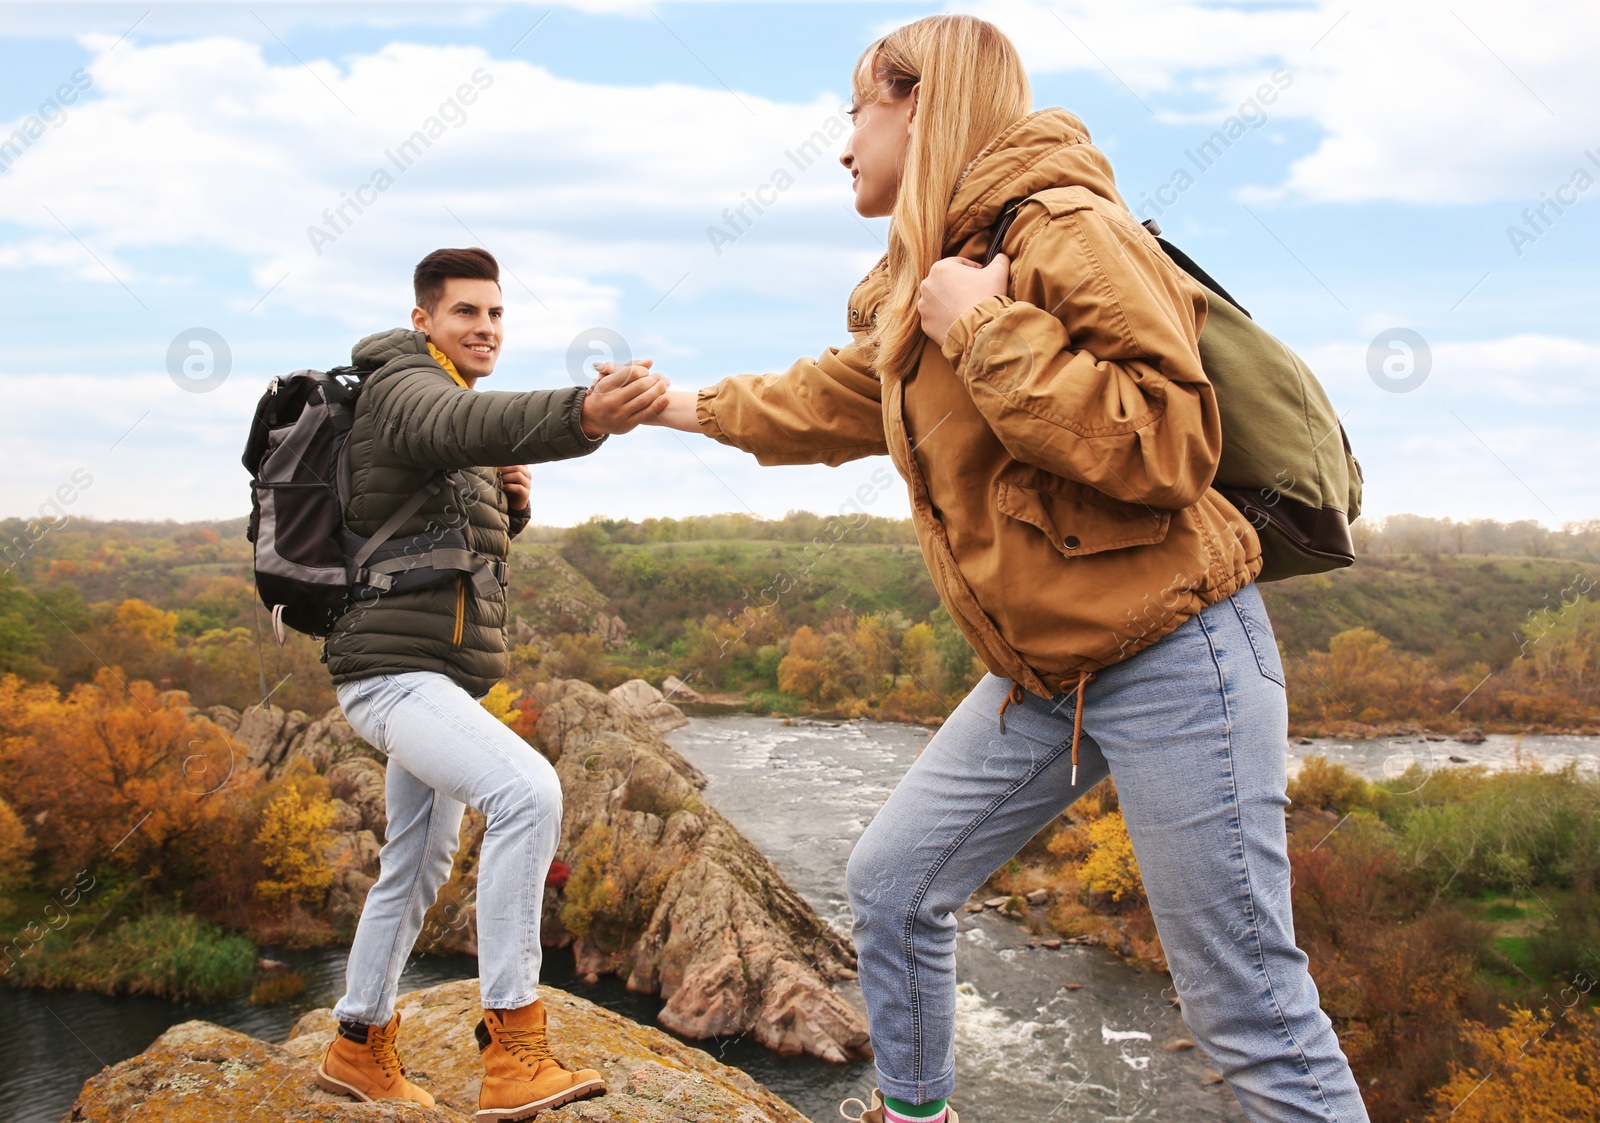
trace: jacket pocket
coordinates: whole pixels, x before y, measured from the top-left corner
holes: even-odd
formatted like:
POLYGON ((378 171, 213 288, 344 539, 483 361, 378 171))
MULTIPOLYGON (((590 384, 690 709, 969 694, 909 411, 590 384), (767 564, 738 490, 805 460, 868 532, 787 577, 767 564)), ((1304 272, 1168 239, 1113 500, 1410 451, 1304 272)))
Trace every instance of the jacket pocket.
POLYGON ((1114 501, 1094 502, 1082 497, 1001 481, 997 485, 997 505, 1002 514, 1037 527, 1064 557, 1079 557, 1113 549, 1160 542, 1166 537, 1173 513, 1114 501))

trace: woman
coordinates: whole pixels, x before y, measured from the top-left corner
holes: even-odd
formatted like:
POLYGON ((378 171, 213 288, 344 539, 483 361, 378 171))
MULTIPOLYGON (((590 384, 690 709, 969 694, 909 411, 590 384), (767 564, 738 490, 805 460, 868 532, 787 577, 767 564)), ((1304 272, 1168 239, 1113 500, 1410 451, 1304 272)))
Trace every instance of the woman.
POLYGON ((879 1083, 864 1121, 956 1120, 946 1101, 954 1087, 955 909, 1061 810, 1112 774, 1185 1020, 1252 1120, 1365 1121, 1363 1101, 1293 936, 1285 833, 1287 716, 1282 665, 1257 587, 1262 548, 1252 526, 1210 486, 1221 450, 1217 405, 1196 349, 1207 300, 1126 211, 1106 160, 1075 117, 1057 108, 1030 113, 1030 89, 1013 45, 994 26, 967 16, 938 16, 903 27, 866 49, 854 74, 854 132, 843 154, 862 216, 892 216, 888 252, 850 296, 852 343, 775 375, 733 377, 696 394, 672 392, 661 422, 739 446, 766 464, 828 463, 887 452, 907 482, 919 541, 944 603, 990 672, 948 718, 864 833, 849 862, 848 883, 879 1083), (1003 207, 1025 199, 992 265, 977 268, 1003 207))

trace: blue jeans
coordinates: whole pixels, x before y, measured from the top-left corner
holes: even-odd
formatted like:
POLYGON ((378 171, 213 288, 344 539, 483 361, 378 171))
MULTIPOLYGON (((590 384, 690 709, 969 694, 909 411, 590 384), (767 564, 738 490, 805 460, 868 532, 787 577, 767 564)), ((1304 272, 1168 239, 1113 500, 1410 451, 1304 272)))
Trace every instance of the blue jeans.
POLYGON ((338 1019, 384 1025, 392 1018, 400 975, 421 931, 426 912, 449 877, 466 805, 482 811, 488 820, 478 863, 477 917, 481 1002, 488 1009, 518 1008, 535 1000, 542 953, 539 935, 545 881, 559 841, 563 804, 558 778, 551 764, 448 677, 431 671, 376 675, 339 685, 338 702, 355 732, 387 755, 386 786, 387 829, 378 878, 365 900, 348 961, 346 991, 333 1011, 338 1019))
POLYGON ((1287 713, 1282 665, 1259 590, 1251 585, 1195 615, 1150 647, 1099 672, 1086 687, 1077 785, 1069 777, 1075 694, 1033 697, 1006 709, 1003 734, 997 716, 1011 684, 990 674, 983 679, 932 739, 860 838, 848 865, 848 885, 879 1084, 885 1094, 917 1104, 949 1095, 955 1086, 954 1027, 957 909, 1000 867, 1075 800, 1111 774, 1186 1024, 1253 1121, 1363 1122, 1368 1114, 1293 934, 1286 836, 1287 713))

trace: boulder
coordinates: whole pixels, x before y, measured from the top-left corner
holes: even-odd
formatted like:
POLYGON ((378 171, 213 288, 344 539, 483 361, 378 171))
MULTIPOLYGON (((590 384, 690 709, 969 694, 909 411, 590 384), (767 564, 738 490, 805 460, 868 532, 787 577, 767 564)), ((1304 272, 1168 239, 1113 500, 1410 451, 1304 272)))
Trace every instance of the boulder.
MULTIPOLYGON (((439 1106, 434 1112, 391 1101, 358 1104, 322 1091, 313 1082, 313 1071, 335 1030, 331 1009, 315 1011, 301 1018, 284 1046, 274 1045, 205 1022, 191 1021, 171 1028, 140 1055, 105 1069, 87 1082, 66 1120, 105 1123, 203 1123, 223 1119, 292 1121, 465 1121, 473 1118, 481 1073, 472 1034, 481 1013, 476 982, 463 980, 404 995, 397 1006, 402 1018, 400 1046, 412 1079, 435 1095, 439 1106)), ((807 1123, 802 1115, 751 1078, 666 1035, 560 991, 541 987, 557 1055, 568 1063, 593 1066, 607 1078, 608 1095, 541 1114, 540 1123, 676 1123, 807 1123)))
POLYGON ((356 756, 370 756, 375 752, 354 731, 338 708, 334 707, 317 720, 307 722, 304 714, 291 736, 288 732, 289 722, 286 721, 283 740, 287 747, 280 759, 283 766, 297 759, 305 759, 318 773, 325 773, 336 764, 356 756))
POLYGON ((704 696, 692 688, 683 680, 675 675, 668 675, 661 684, 661 689, 668 700, 675 702, 702 703, 706 701, 704 696))
POLYGON ((326 776, 332 796, 352 806, 359 812, 361 821, 359 825, 379 838, 384 837, 386 831, 385 766, 367 756, 348 756, 327 769, 326 776))
POLYGON ((335 796, 330 802, 333 808, 333 819, 329 826, 331 830, 338 833, 363 829, 361 809, 335 796))
POLYGON ((623 683, 611 690, 609 695, 631 711, 647 720, 660 732, 664 733, 687 725, 688 719, 677 706, 665 701, 662 693, 645 680, 636 678, 623 683))
POLYGON ((241 718, 240 713, 227 705, 214 705, 203 711, 211 721, 231 734, 237 731, 241 718))
POLYGON ((341 925, 353 926, 358 918, 368 892, 378 877, 380 843, 370 830, 360 829, 336 833, 324 851, 324 857, 333 874, 328 900, 331 918, 341 925))
MULTIPOLYGON (((247 762, 254 767, 271 766, 278 763, 287 744, 282 735, 289 714, 277 707, 270 705, 266 707, 253 706, 243 712, 232 732, 235 740, 244 749, 247 762)), ((294 711, 303 722, 304 715, 294 711)))
POLYGON ((547 894, 546 939, 572 938, 580 972, 621 974, 630 989, 664 997, 661 1024, 688 1037, 746 1034, 781 1053, 807 1053, 836 1063, 871 1053, 864 1017, 832 988, 834 983, 855 977, 855 957, 848 938, 827 924, 786 882, 765 856, 699 795, 705 778, 617 700, 580 681, 535 686, 545 708, 536 734, 556 763, 566 801, 560 853, 573 870, 563 894, 547 894), (603 876, 616 888, 616 901, 607 909, 592 906, 589 882, 603 876), (585 903, 581 910, 561 907, 575 898, 585 903))

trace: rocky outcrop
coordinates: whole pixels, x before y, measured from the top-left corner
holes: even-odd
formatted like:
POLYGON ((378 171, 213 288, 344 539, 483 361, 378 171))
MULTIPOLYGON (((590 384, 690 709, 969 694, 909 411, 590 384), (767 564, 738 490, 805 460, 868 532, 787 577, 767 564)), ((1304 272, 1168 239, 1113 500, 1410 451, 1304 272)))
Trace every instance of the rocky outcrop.
MULTIPOLYGON (((706 778, 662 739, 662 716, 683 716, 647 683, 639 679, 608 694, 577 680, 537 684, 532 691, 542 708, 533 741, 558 767, 565 803, 559 859, 572 870, 567 884, 547 891, 542 934, 547 945, 572 946, 582 973, 619 975, 631 989, 663 997, 662 1024, 689 1038, 745 1034, 784 1054, 806 1053, 836 1062, 866 1054, 869 1048, 864 1017, 832 987, 854 976, 855 958, 849 940, 818 917, 761 853, 699 795, 706 778)), ((378 873, 378 853, 384 830, 384 767, 336 709, 316 720, 259 708, 240 717, 234 736, 273 775, 300 758, 325 775, 334 802, 336 835, 324 854, 334 874, 327 907, 334 922, 352 926, 378 873)), ((483 818, 469 814, 452 877, 429 914, 418 948, 427 952, 476 954, 476 877, 483 818)))
POLYGON ((598 636, 608 650, 624 646, 629 633, 622 619, 610 611, 610 600, 565 560, 559 551, 543 543, 515 544, 510 561, 514 573, 508 591, 513 616, 510 629, 513 644, 547 645, 558 633, 585 633, 598 636))
POLYGON ((783 1054, 807 1053, 838 1062, 869 1052, 863 1016, 832 989, 833 982, 854 977, 855 956, 847 939, 819 918, 760 852, 699 795, 705 778, 634 713, 587 684, 567 680, 534 688, 544 708, 536 736, 561 775, 566 807, 560 853, 573 869, 571 881, 547 902, 546 938, 571 936, 580 971, 622 975, 630 989, 664 997, 661 1023, 688 1037, 746 1034, 783 1054), (604 899, 603 886, 618 899, 604 899))
MULTIPOLYGON (((471 1120, 481 1076, 472 1034, 480 1015, 477 984, 466 980, 402 996, 400 1046, 412 1078, 436 1097, 440 1106, 433 1112, 394 1102, 359 1104, 318 1090, 311 1076, 336 1027, 329 1009, 303 1016, 284 1046, 274 1045, 208 1023, 192 1021, 171 1028, 140 1055, 101 1071, 87 1083, 63 1122, 210 1123, 215 1120, 334 1121, 386 1121, 471 1120)), ((557 1055, 569 1063, 593 1066, 607 1078, 608 1095, 541 1114, 541 1123, 807 1123, 797 1111, 749 1077, 666 1035, 553 988, 542 988, 557 1055)))
POLYGON ((666 700, 662 692, 643 679, 636 678, 627 681, 609 691, 609 696, 636 715, 646 719, 659 733, 666 733, 688 724, 688 719, 677 706, 666 700))
POLYGON ((702 703, 706 701, 705 697, 691 687, 683 680, 675 675, 669 675, 662 681, 661 688, 664 697, 673 702, 702 703))
POLYGON ((336 707, 315 720, 299 710, 285 711, 275 706, 253 706, 241 713, 220 704, 202 711, 190 708, 191 715, 200 722, 214 727, 218 738, 230 747, 235 763, 263 769, 274 775, 296 758, 304 758, 317 772, 325 772, 336 763, 349 757, 371 754, 372 750, 354 732, 336 707))

